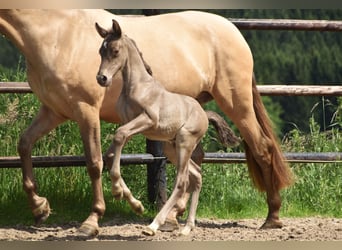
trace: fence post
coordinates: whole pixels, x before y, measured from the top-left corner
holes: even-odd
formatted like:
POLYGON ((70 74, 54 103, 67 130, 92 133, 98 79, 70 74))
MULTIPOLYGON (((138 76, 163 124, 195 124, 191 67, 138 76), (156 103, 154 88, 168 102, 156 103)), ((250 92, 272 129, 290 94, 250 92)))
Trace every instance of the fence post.
MULTIPOLYGON (((156 202, 158 209, 161 209, 165 203, 167 199, 166 184, 166 158, 157 160, 152 163, 147 163, 147 174, 148 198, 151 203, 156 202)), ((161 141, 153 141, 146 139, 146 152, 151 154, 155 157, 163 156, 162 145, 161 141)))

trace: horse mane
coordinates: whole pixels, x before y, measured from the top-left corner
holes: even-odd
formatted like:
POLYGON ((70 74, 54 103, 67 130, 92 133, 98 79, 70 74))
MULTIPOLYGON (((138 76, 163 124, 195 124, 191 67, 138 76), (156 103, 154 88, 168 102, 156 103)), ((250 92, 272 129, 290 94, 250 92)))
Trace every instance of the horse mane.
POLYGON ((125 37, 132 43, 138 52, 140 56, 140 57, 142 60, 146 70, 148 73, 148 74, 152 76, 153 73, 151 67, 145 60, 143 57, 143 54, 142 53, 137 46, 136 42, 131 38, 126 35, 125 37))

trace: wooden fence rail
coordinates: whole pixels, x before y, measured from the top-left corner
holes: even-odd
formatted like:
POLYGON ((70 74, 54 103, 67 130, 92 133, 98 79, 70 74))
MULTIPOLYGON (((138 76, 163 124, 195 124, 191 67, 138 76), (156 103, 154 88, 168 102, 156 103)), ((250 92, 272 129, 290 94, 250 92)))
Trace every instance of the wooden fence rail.
MULTIPOLYGON (((305 20, 283 19, 230 19, 240 30, 291 30, 314 31, 327 31, 338 32, 342 31, 342 21, 318 20, 305 20)), ((306 85, 302 86, 298 85, 259 85, 258 89, 261 95, 321 96, 342 96, 342 86, 312 86, 306 85)), ((61 166, 85 166, 85 161, 83 156, 56 156, 52 157, 44 156, 36 156, 32 158, 34 167, 61 166)), ((284 153, 288 162, 340 162, 342 158, 341 152, 336 153, 284 153)), ((206 153, 204 162, 208 163, 225 162, 245 162, 245 158, 244 153, 206 153)), ((31 93, 32 91, 27 83, 17 82, 5 83, 0 81, 0 93, 31 93)), ((149 154, 137 154, 133 155, 123 155, 121 159, 122 164, 143 164, 152 162, 161 159, 149 154)), ((20 167, 20 159, 17 157, 0 157, 0 168, 20 167)))
MULTIPOLYGON (((261 95, 273 96, 277 95, 288 96, 342 96, 342 83, 339 87, 339 85, 257 85, 258 90, 261 95)), ((29 86, 27 82, 0 82, 0 93, 33 93, 29 86)))
MULTIPOLYGON (((303 96, 342 96, 342 86, 303 85, 259 85, 258 89, 261 95, 280 95, 303 96)), ((33 167, 64 167, 85 166, 85 161, 84 156, 33 156, 33 167)), ((288 162, 304 163, 311 162, 317 163, 338 162, 342 162, 342 153, 314 153, 306 152, 304 153, 284 153, 285 157, 288 162)), ((205 153, 204 163, 242 163, 246 161, 244 153, 205 153)), ((121 164, 125 165, 132 164, 148 164, 166 158, 160 157, 155 157, 151 154, 127 154, 122 156, 121 160, 121 164)), ((32 93, 32 92, 27 82, 0 82, 0 93, 32 93)), ((18 168, 21 166, 19 157, 14 157, 0 157, 0 168, 18 168)))
MULTIPOLYGON (((84 156, 65 155, 63 156, 33 156, 32 158, 33 166, 37 168, 66 167, 82 167, 86 165, 84 156)), ((292 163, 333 163, 342 162, 342 152, 310 153, 294 153, 284 153, 286 161, 292 163)), ((205 153, 203 163, 245 163, 246 159, 244 153, 205 153)), ((129 165, 148 164, 167 158, 163 157, 155 157, 151 154, 123 154, 121 158, 121 165, 129 165)), ((11 157, 0 157, 0 168, 21 168, 21 162, 19 157, 9 156, 11 157)))
POLYGON ((342 31, 342 21, 320 20, 310 20, 288 19, 238 19, 228 18, 228 20, 232 21, 239 29, 244 30, 288 30, 317 31, 342 31))

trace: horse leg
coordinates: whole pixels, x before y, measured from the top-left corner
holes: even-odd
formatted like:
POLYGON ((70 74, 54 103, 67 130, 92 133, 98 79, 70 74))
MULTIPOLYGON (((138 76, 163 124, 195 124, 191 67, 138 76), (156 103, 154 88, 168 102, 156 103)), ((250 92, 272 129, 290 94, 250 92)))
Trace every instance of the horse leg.
POLYGON ((143 233, 149 235, 154 235, 161 225, 165 223, 167 217, 172 210, 184 195, 188 189, 189 181, 189 168, 190 158, 193 151, 197 143, 197 137, 192 136, 191 132, 187 131, 183 126, 176 138, 175 148, 177 155, 177 174, 175 183, 173 191, 171 195, 163 207, 154 219, 152 223, 143 230, 143 233))
MULTIPOLYGON (((280 189, 290 184, 290 171, 285 163, 268 117, 253 79, 252 89, 253 94, 246 90, 242 90, 239 88, 232 88, 229 95, 222 89, 216 89, 214 93, 215 98, 218 104, 222 109, 232 120, 238 128, 245 142, 246 154, 248 168, 252 179, 257 188, 261 191, 266 191, 268 208, 268 214, 265 222, 262 228, 278 228, 282 226, 279 216, 279 212, 281 205, 280 189), (226 96, 231 96, 231 100, 227 100, 226 96)), ((242 83, 248 79, 243 79, 242 83)), ((249 77, 248 80, 252 81, 249 77)))
POLYGON ((113 196, 117 199, 121 199, 123 198, 128 201, 131 207, 136 213, 141 214, 143 213, 144 209, 143 205, 139 200, 135 199, 121 176, 120 165, 120 161, 122 149, 130 137, 136 134, 144 131, 152 126, 152 122, 146 114, 142 114, 137 117, 128 123, 118 128, 116 132, 112 143, 106 154, 106 160, 110 169, 110 175, 112 183, 112 192, 113 196))
POLYGON ((48 108, 46 106, 42 105, 37 115, 30 126, 28 128, 21 136, 18 145, 18 151, 22 163, 23 183, 23 187, 28 196, 29 204, 31 208, 36 224, 38 224, 46 220, 50 213, 50 208, 48 200, 44 197, 37 196, 37 186, 34 177, 32 165, 32 159, 31 155, 33 146, 36 141, 49 132, 65 120, 65 119, 58 116, 54 113, 48 108))
POLYGON ((79 116, 75 119, 79 126, 82 140, 84 146, 87 170, 91 181, 93 197, 92 210, 88 218, 84 221, 79 229, 79 233, 88 236, 95 236, 99 233, 99 229, 98 220, 104 215, 105 209, 105 204, 103 195, 102 184, 102 172, 103 164, 101 147, 100 126, 99 116, 97 108, 87 105, 83 105, 78 107, 79 108, 78 112, 79 116))

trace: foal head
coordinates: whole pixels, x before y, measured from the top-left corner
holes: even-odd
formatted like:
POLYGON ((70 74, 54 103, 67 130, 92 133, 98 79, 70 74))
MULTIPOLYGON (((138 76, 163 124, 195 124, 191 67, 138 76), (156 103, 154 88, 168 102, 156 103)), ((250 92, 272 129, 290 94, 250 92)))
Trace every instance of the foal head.
POLYGON ((102 86, 108 86, 112 83, 112 78, 122 69, 125 64, 127 57, 127 51, 124 47, 125 40, 122 37, 122 32, 120 27, 118 23, 113 19, 112 29, 108 31, 98 25, 98 23, 95 23, 96 29, 100 36, 104 39, 99 51, 101 58, 101 62, 99 70, 96 77, 98 83, 102 86))

